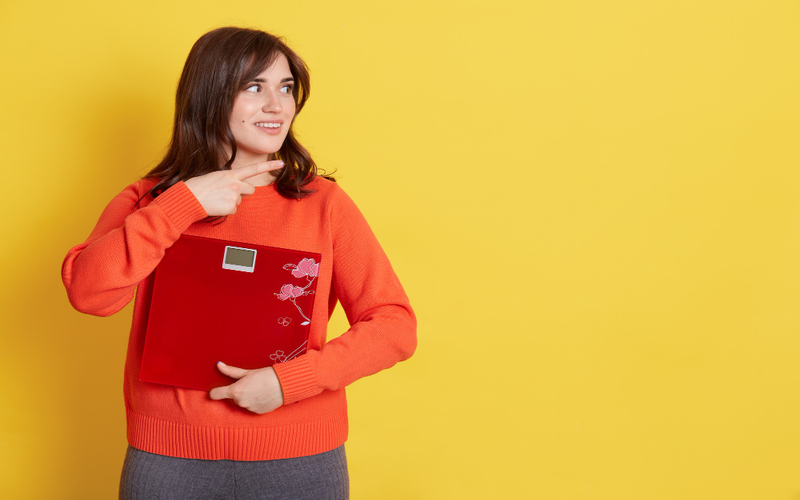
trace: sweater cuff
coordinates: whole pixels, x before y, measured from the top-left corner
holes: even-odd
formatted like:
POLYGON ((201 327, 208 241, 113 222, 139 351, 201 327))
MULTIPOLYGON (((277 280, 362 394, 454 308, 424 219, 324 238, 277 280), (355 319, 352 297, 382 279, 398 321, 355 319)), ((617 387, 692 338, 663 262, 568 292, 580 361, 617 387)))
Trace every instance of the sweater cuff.
POLYGON ((318 394, 322 392, 318 387, 316 381, 316 376, 307 355, 304 355, 287 362, 274 364, 273 367, 281 385, 284 401, 284 406, 318 394))
POLYGON ((159 206, 178 229, 182 232, 192 224, 207 217, 207 214, 200 203, 188 187, 181 181, 172 186, 159 196, 155 198, 151 205, 159 206))

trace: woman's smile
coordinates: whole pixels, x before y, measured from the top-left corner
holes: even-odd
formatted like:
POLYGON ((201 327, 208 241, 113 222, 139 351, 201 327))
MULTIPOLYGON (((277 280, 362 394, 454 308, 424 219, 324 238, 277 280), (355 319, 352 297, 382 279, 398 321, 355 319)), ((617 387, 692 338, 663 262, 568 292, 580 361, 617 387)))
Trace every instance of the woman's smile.
POLYGON ((258 122, 254 125, 261 129, 268 134, 273 135, 279 135, 282 131, 282 122, 270 121, 268 122, 258 122))

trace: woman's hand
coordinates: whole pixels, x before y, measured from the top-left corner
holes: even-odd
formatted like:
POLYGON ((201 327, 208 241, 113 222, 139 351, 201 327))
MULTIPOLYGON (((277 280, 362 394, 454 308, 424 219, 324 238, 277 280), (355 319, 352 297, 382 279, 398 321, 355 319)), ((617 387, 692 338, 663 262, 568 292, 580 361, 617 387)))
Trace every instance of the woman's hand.
POLYGON ((272 367, 250 370, 243 369, 226 365, 218 361, 217 368, 225 375, 239 380, 230 385, 210 390, 210 397, 214 400, 231 399, 239 406, 255 413, 262 414, 272 411, 283 405, 283 392, 278 377, 272 367))
POLYGON ((245 180, 267 172, 281 168, 285 164, 279 160, 261 162, 236 169, 213 172, 189 179, 184 183, 191 190, 209 216, 222 216, 234 214, 243 197, 255 193, 254 185, 248 184, 245 180))

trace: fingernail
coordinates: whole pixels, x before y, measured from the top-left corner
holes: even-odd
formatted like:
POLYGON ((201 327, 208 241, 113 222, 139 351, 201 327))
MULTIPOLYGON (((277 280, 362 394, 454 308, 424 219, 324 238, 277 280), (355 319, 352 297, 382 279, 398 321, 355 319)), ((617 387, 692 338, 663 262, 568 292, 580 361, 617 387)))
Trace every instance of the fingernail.
POLYGON ((226 364, 221 361, 218 361, 218 364, 222 366, 227 366, 226 364))
POLYGON ((286 164, 282 161, 279 161, 279 163, 282 167, 283 166, 286 164))

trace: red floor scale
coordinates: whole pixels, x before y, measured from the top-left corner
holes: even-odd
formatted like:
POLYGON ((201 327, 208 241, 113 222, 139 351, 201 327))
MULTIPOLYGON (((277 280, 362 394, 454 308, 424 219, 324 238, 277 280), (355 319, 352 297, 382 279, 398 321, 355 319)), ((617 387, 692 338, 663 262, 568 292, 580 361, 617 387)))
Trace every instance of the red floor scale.
POLYGON ((221 374, 216 367, 217 361, 247 369, 260 368, 292 359, 306 350, 321 256, 317 253, 255 245, 186 235, 182 235, 166 252, 155 272, 155 279, 139 380, 196 389, 205 390, 230 384, 234 380, 221 374))

